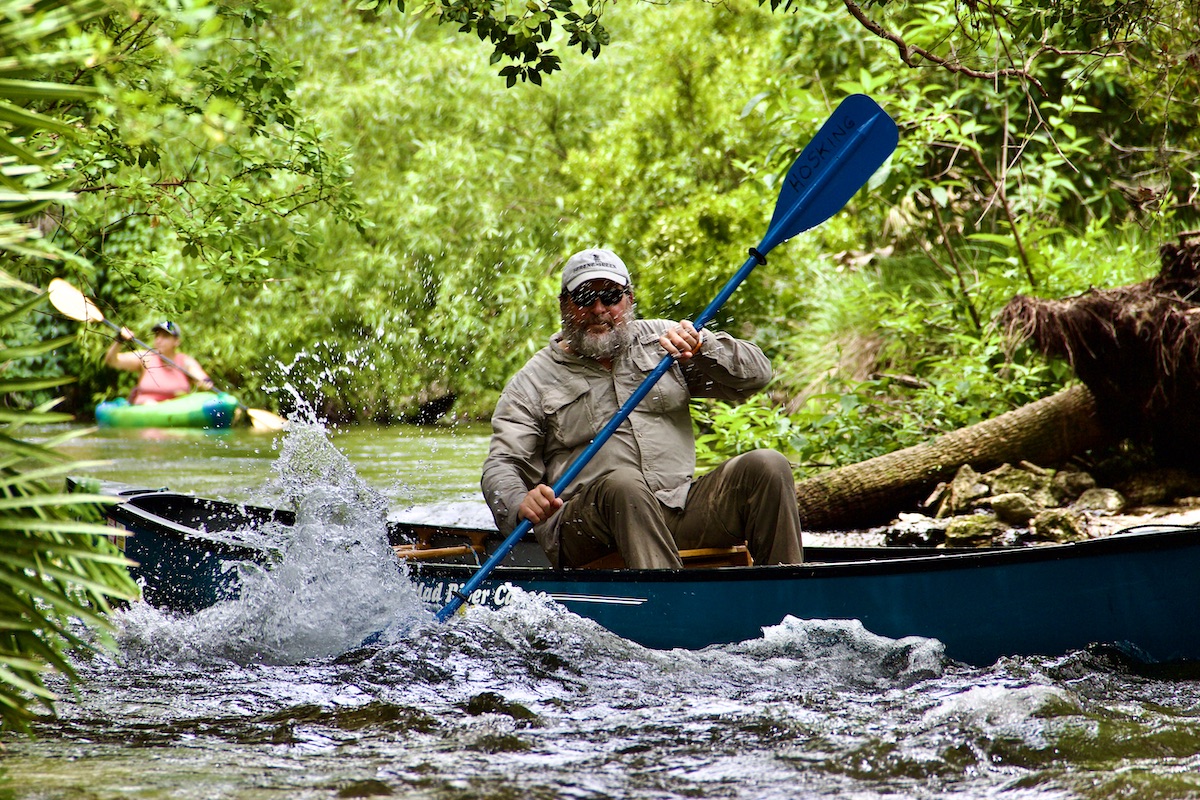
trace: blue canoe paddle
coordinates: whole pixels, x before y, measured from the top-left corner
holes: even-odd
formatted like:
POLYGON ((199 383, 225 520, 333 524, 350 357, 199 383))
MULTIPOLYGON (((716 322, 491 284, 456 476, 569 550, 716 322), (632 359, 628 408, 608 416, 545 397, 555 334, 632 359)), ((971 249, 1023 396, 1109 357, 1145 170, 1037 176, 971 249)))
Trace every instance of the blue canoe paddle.
MULTIPOLYGON (((759 246, 750 250, 750 257, 693 323, 698 331, 713 320, 718 311, 755 267, 766 262, 766 254, 777 245, 824 222, 841 209, 893 152, 898 142, 898 129, 893 120, 869 97, 860 94, 847 97, 804 149, 787 172, 768 231, 759 246)), ((674 363, 674 357, 668 353, 552 487, 556 498, 565 490, 674 363)), ((442 623, 455 613, 533 526, 528 519, 521 522, 468 581, 434 616, 442 623)))

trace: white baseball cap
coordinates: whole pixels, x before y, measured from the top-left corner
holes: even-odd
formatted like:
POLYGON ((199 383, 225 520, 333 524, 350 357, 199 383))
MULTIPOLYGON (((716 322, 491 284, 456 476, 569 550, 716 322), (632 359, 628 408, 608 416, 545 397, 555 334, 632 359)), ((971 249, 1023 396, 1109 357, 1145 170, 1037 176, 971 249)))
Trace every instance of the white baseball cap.
POLYGON ((629 273, 623 261, 612 251, 599 248, 589 248, 572 255, 564 266, 562 276, 562 287, 564 291, 570 292, 587 281, 595 279, 605 279, 627 288, 631 282, 629 273))

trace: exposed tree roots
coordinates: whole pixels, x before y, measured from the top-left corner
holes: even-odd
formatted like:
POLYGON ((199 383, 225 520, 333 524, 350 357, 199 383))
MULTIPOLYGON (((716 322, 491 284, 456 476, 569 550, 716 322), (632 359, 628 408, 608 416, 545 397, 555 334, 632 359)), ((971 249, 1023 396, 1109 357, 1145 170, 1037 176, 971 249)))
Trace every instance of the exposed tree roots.
POLYGON ((1094 290, 1063 300, 1046 300, 1023 296, 1014 297, 1001 312, 999 323, 1017 340, 1025 340, 1046 356, 1064 358, 1094 395, 1102 423, 1121 436, 1151 445, 1163 464, 1195 467, 1200 461, 1200 232, 1189 232, 1160 248, 1162 267, 1158 276, 1142 283, 1112 289, 1094 290))

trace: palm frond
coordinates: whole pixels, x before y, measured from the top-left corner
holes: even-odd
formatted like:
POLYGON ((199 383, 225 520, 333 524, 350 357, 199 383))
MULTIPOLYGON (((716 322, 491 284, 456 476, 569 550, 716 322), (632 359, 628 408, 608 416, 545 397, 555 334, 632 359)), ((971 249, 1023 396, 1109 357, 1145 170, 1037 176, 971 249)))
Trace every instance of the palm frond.
MULTIPOLYGON (((0 727, 26 728, 32 718, 34 702, 53 709, 54 696, 45 686, 45 672, 56 669, 71 681, 79 679, 66 654, 75 649, 95 647, 72 628, 76 619, 100 634, 99 643, 111 643, 110 602, 136 599, 139 590, 128 574, 128 562, 114 543, 119 533, 102 523, 101 509, 112 497, 54 489, 48 481, 80 467, 55 450, 53 444, 87 433, 73 429, 36 443, 13 435, 26 424, 60 416, 49 414, 53 400, 26 412, 9 407, 0 416, 0 727)), ((0 351, 0 374, 17 358, 34 358, 71 340, 67 338, 23 344, 0 351)), ((0 322, 19 324, 22 314, 32 314, 44 297, 39 294, 33 301, 0 299, 0 322)), ((60 385, 62 381, 30 378, 0 381, 0 400, 7 400, 11 393, 60 385)))

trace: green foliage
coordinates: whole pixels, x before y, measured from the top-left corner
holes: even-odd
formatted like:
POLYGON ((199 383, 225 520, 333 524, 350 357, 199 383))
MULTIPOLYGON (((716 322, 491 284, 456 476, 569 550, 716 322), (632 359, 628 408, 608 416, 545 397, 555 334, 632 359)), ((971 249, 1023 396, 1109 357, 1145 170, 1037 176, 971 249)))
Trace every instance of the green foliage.
POLYGON ((732 456, 758 449, 774 449, 787 454, 795 451, 803 436, 792 418, 766 396, 760 394, 748 399, 744 403, 733 405, 723 401, 693 401, 692 416, 696 432, 696 449, 698 472, 704 472, 719 465, 732 456))
MULTIPOLYGON (((337 419, 395 420, 441 394, 457 395, 456 413, 485 416, 502 384, 557 326, 555 275, 565 256, 582 246, 614 246, 634 268, 640 312, 646 316, 691 317, 705 304, 760 236, 774 201, 778 177, 844 93, 863 90, 881 99, 904 128, 900 152, 843 214, 777 251, 725 307, 715 324, 760 342, 781 369, 773 396, 795 411, 827 378, 854 382, 875 373, 920 374, 933 385, 927 359, 978 357, 986 371, 1000 370, 990 317, 1014 292, 1084 289, 1056 262, 1056 249, 1126 213, 1125 196, 1104 177, 1112 162, 1096 145, 1107 107, 1095 88, 1123 80, 1107 60, 1040 56, 1038 79, 1058 93, 1032 101, 1019 80, 981 81, 959 72, 926 70, 908 81, 889 44, 867 36, 838 3, 808 4, 783 18, 749 5, 630 7, 608 24, 623 44, 595 62, 565 62, 554 83, 506 89, 488 75, 488 54, 420 14, 360 13, 338 4, 311 3, 272 20, 255 44, 265 52, 287 52, 298 66, 288 87, 298 123, 325 131, 327 148, 346 153, 366 225, 315 213, 310 226, 280 229, 280 240, 307 247, 307 269, 269 260, 272 277, 228 292, 205 265, 157 245, 163 229, 140 217, 107 232, 107 247, 137 254, 150 283, 108 282, 101 290, 122 308, 149 299, 151 307, 124 321, 144 325, 168 307, 187 305, 188 350, 252 404, 293 403, 288 385, 318 410, 337 419), (945 309, 937 324, 874 323, 880 314, 919 300, 945 309), (880 268, 868 292, 855 279, 860 262, 880 268), (966 330, 980 345, 941 341, 948 330, 966 330)), ((871 7, 922 47, 964 33, 952 3, 871 7)), ((112 378, 94 366, 107 340, 97 339, 78 366, 90 402, 112 392, 112 378)), ((990 58, 992 40, 978 33, 979 46, 956 50, 962 60, 990 58)), ((947 390, 947 405, 968 398, 947 390)), ((988 398, 983 414, 1005 405, 988 398)))
POLYGON ((299 66, 257 36, 238 35, 263 19, 255 3, 140 7, 132 21, 117 14, 104 19, 95 32, 106 41, 108 59, 92 71, 105 94, 104 113, 67 153, 77 175, 83 176, 83 198, 61 222, 56 237, 75 243, 100 269, 100 275, 81 275, 105 301, 107 284, 127 287, 169 313, 188 308, 196 299, 195 283, 177 280, 172 272, 193 271, 221 284, 252 288, 273 276, 310 266, 312 215, 316 212, 361 225, 343 153, 323 143, 321 132, 301 117, 291 99, 299 66))
POLYGON ((1008 362, 993 343, 965 340, 960 351, 925 359, 920 371, 934 376, 927 379, 884 375, 860 381, 830 379, 821 391, 809 394, 791 414, 764 394, 736 407, 720 402, 692 408, 698 429, 697 456, 700 468, 712 468, 731 456, 764 447, 778 450, 791 458, 800 474, 812 474, 829 468, 856 463, 968 426, 1038 399, 1062 382, 1065 370, 1046 365, 1008 362))
MULTIPOLYGON (((643 316, 692 317, 745 258, 769 218, 781 173, 846 92, 865 91, 878 99, 902 125, 901 149, 843 214, 776 250, 723 309, 715 325, 760 342, 778 368, 771 396, 788 418, 807 413, 803 461, 830 464, 990 416, 1062 385, 1059 367, 1008 363, 991 317, 1016 292, 1062 295, 1139 274, 1153 265, 1153 243, 1195 218, 1197 123, 1189 17, 1166 2, 961 4, 944 0, 858 5, 825 0, 801 4, 630 4, 614 15, 602 4, 434 2, 418 7, 386 2, 229 2, 145 8, 137 26, 118 14, 82 28, 107 56, 78 73, 105 98, 87 107, 86 137, 63 149, 86 176, 83 198, 54 233, 97 264, 76 274, 114 319, 144 332, 154 318, 175 317, 188 333, 185 348, 251 405, 305 404, 336 419, 396 420, 438 395, 456 395, 455 412, 484 417, 505 381, 557 326, 556 277, 564 257, 583 246, 613 246, 632 266, 643 316), (564 42, 602 59, 562 59, 550 50, 564 42)), ((97 364, 108 339, 88 336, 72 362, 56 366, 80 375, 79 409, 127 387, 97 364)))
MULTIPOLYGON (((0 262, 17 274, 27 264, 79 266, 82 261, 44 236, 40 222, 57 205, 71 200, 74 181, 63 172, 61 150, 80 130, 77 104, 96 101, 100 95, 96 89, 65 80, 45 80, 46 76, 78 67, 95 55, 91 40, 76 35, 80 24, 94 23, 106 9, 103 3, 81 0, 74 2, 0 3, 0 97, 0 123, 5 127, 0 146, 0 262)), ((28 380, 26 393, 10 395, 8 404, 30 409, 53 397, 50 389, 62 383, 64 356, 56 347, 46 347, 12 359, 6 368, 6 378, 28 380)), ((46 316, 32 315, 13 320, 4 333, 3 344, 16 353, 30 341, 58 339, 68 330, 46 316)), ((7 284, 21 285, 9 275, 5 277, 7 284)))
MULTIPOLYGON (((411 414, 423 400, 453 392, 457 412, 485 416, 504 382, 557 329, 557 276, 563 260, 576 249, 600 243, 618 248, 634 268, 643 315, 694 315, 741 262, 769 219, 779 164, 768 157, 772 136, 761 113, 743 113, 750 96, 739 82, 768 68, 740 43, 749 32, 769 35, 769 15, 750 7, 714 15, 706 8, 646 9, 625 34, 636 41, 670 42, 670 52, 650 63, 628 50, 582 68, 568 68, 552 86, 506 90, 485 73, 486 60, 469 44, 428 22, 358 16, 335 4, 299 9, 279 38, 307 69, 297 81, 297 96, 333 141, 354 153, 355 189, 372 224, 360 235, 350 226, 328 218, 313 241, 315 269, 228 297, 201 282, 195 310, 185 322, 189 350, 223 375, 277 387, 289 382, 316 408, 336 418, 391 420, 411 414)), ((777 312, 777 296, 747 292, 735 299, 720 323, 739 325, 777 312)), ((773 285, 789 272, 789 258, 781 254, 777 271, 754 278, 755 287, 773 285)))
MULTIPOLYGON (((602 47, 610 43, 610 34, 600 22, 607 4, 606 0, 590 0, 578 7, 570 0, 527 0, 523 3, 500 3, 489 0, 439 0, 421 4, 412 10, 415 15, 434 17, 440 24, 458 25, 457 32, 471 34, 493 45, 489 63, 493 65, 503 60, 510 61, 498 73, 511 88, 519 81, 541 86, 543 77, 561 68, 561 61, 549 45, 551 38, 560 32, 568 36, 567 47, 579 47, 581 53, 598 57, 602 47)), ((393 4, 393 0, 359 0, 357 10, 377 13, 393 4)), ((406 9, 405 0, 394 0, 395 9, 402 12, 406 9)))
MULTIPOLYGON (((111 542, 99 508, 112 498, 57 492, 50 484, 83 465, 70 462, 54 450, 55 445, 85 432, 71 429, 38 444, 22 437, 26 426, 65 423, 72 417, 51 410, 58 402, 44 398, 67 382, 53 353, 74 337, 42 334, 59 326, 35 312, 45 303, 42 293, 0 269, 0 482, 0 696, 0 728, 27 728, 36 702, 52 709, 53 697, 42 678, 47 669, 56 669, 72 681, 77 677, 65 654, 71 649, 93 647, 75 622, 80 619, 91 631, 108 632, 109 598, 132 599, 139 594, 126 569, 127 562, 111 542)), ((100 94, 90 87, 43 79, 45 73, 84 63, 95 54, 93 42, 78 35, 80 26, 100 20, 105 5, 87 2, 0 3, 0 125, 0 151, 0 260, 10 267, 42 262, 86 264, 46 240, 30 218, 69 198, 73 177, 61 162, 62 154, 79 131, 76 103, 96 102, 100 94)))
POLYGON ((989 5, 941 2, 897 3, 872 8, 872 22, 904 43, 903 53, 914 65, 942 67, 922 70, 920 80, 908 80, 913 70, 896 62, 894 48, 881 39, 864 48, 860 32, 843 24, 832 1, 796 9, 792 49, 811 54, 813 80, 826 89, 872 92, 902 123, 901 147, 893 165, 896 233, 919 242, 928 232, 947 240, 979 231, 1005 235, 1015 242, 1024 279, 1036 287, 1036 245, 1024 239, 1039 228, 1081 227, 1095 220, 1133 214, 1150 218, 1173 206, 1195 217, 1196 178, 1189 144, 1200 134, 1198 108, 1182 85, 1196 89, 1196 71, 1185 64, 1197 31, 1172 4, 1103 4, 1099 15, 1082 4, 1026 4, 989 17, 989 5), (1069 6, 1082 25, 1065 25, 1056 16, 1069 6), (1166 59, 1149 58, 1147 47, 1157 48, 1166 59), (1151 119, 1172 121, 1170 126, 1146 124, 1151 119), (1180 83, 1165 93, 1163 83, 1180 83))
POLYGON ((83 0, 69 3, 47 2, 28 3, 5 0, 0 5, 0 93, 0 122, 4 135, 0 137, 0 252, 11 258, 29 257, 65 260, 70 256, 50 245, 30 219, 55 203, 69 199, 69 183, 58 168, 58 141, 75 133, 78 116, 56 110, 46 114, 43 110, 96 99, 98 93, 90 87, 46 79, 44 72, 83 61, 92 51, 69 34, 77 24, 97 17, 103 9, 102 3, 83 0))
MULTIPOLYGON (((39 251, 56 253, 58 263, 34 260, 12 265, 12 272, 37 285, 63 273, 98 301, 109 317, 143 333, 155 319, 179 318, 203 299, 219 298, 232 287, 249 298, 269 282, 312 270, 323 226, 333 221, 360 232, 367 226, 350 186, 351 171, 343 148, 331 145, 296 105, 293 92, 300 66, 258 31, 272 16, 262 4, 248 1, 169 3, 137 0, 120 6, 78 1, 70 6, 48 3, 31 16, 10 15, 7 30, 51 31, 66 8, 78 9, 65 36, 45 39, 36 52, 13 62, 19 74, 31 73, 72 91, 30 96, 29 109, 46 108, 69 126, 70 138, 47 126, 29 139, 47 152, 39 166, 46 186, 75 189, 77 197, 60 192, 21 213, 42 212, 26 230, 47 233, 39 251)), ((80 351, 60 364, 62 372, 81 377, 74 404, 86 406, 113 391, 117 377, 96 367, 107 338, 86 338, 80 351)), ((230 375, 218 365, 213 376, 253 401, 262 398, 255 372, 266 366, 251 356, 249 366, 241 357, 228 366, 239 371, 230 375)))
MULTIPOLYGON (((101 523, 100 504, 112 502, 114 498, 57 491, 50 486, 84 465, 68 461, 53 449, 57 444, 87 432, 69 429, 41 444, 19 438, 23 426, 67 422, 70 416, 51 412, 52 402, 24 411, 13 401, 26 393, 43 391, 63 379, 13 378, 12 364, 65 344, 60 340, 4 349, 0 368, 7 377, 0 385, 4 407, 0 412, 0 550, 0 727, 24 729, 32 718, 34 701, 51 709, 54 696, 46 687, 42 675, 50 667, 74 681, 77 676, 65 654, 70 648, 88 650, 94 647, 72 623, 79 619, 101 634, 112 629, 107 617, 109 598, 131 600, 139 594, 126 569, 128 562, 108 539, 115 532, 101 523)), ((0 272, 0 286, 8 297, 0 299, 0 331, 7 332, 26 319, 44 299, 39 294, 26 301, 12 298, 13 288, 22 288, 0 272)))
MULTIPOLYGON (((939 281, 937 271, 918 262, 894 258, 859 269, 836 271, 823 282, 813 284, 816 294, 808 329, 794 336, 784 350, 808 355, 780 365, 772 393, 784 399, 795 436, 788 449, 804 470, 850 464, 988 419, 1053 393, 1071 380, 1070 370, 1061 362, 1047 363, 1022 348, 1014 352, 992 324, 976 330, 953 281, 939 281), (823 367, 829 374, 815 375, 823 367)), ((1046 286, 1054 296, 1080 292, 1093 285, 1118 285, 1143 280, 1157 271, 1155 239, 1135 226, 1114 230, 1098 223, 1080 236, 1045 245, 1046 286)), ((971 289, 983 320, 993 319, 1019 279, 1012 270, 988 270, 999 259, 995 251, 982 250, 973 261, 971 289)))
POLYGON ((835 253, 839 225, 850 234, 842 252, 810 265, 802 273, 809 295, 791 307, 791 319, 759 325, 780 372, 772 390, 804 437, 790 446, 800 462, 816 466, 849 463, 987 418, 1057 389, 1069 376, 1064 368, 1021 356, 1012 363, 990 320, 1010 297, 1026 291, 1055 296, 1142 279, 1155 270, 1155 244, 1197 219, 1196 142, 1200 135, 1193 92, 1163 91, 1164 82, 1195 88, 1197 71, 1187 66, 1196 36, 1195 22, 1171 3, 1070 4, 1032 3, 1017 7, 943 2, 897 2, 859 7, 831 2, 770 4, 790 12, 777 56, 793 80, 768 82, 755 103, 779 129, 808 118, 802 95, 865 92, 877 98, 902 125, 900 148, 875 187, 892 205, 884 216, 872 216, 875 207, 857 208, 857 225, 836 219, 825 229, 823 253, 835 253), (859 12, 859 22, 847 25, 846 8, 859 12))

